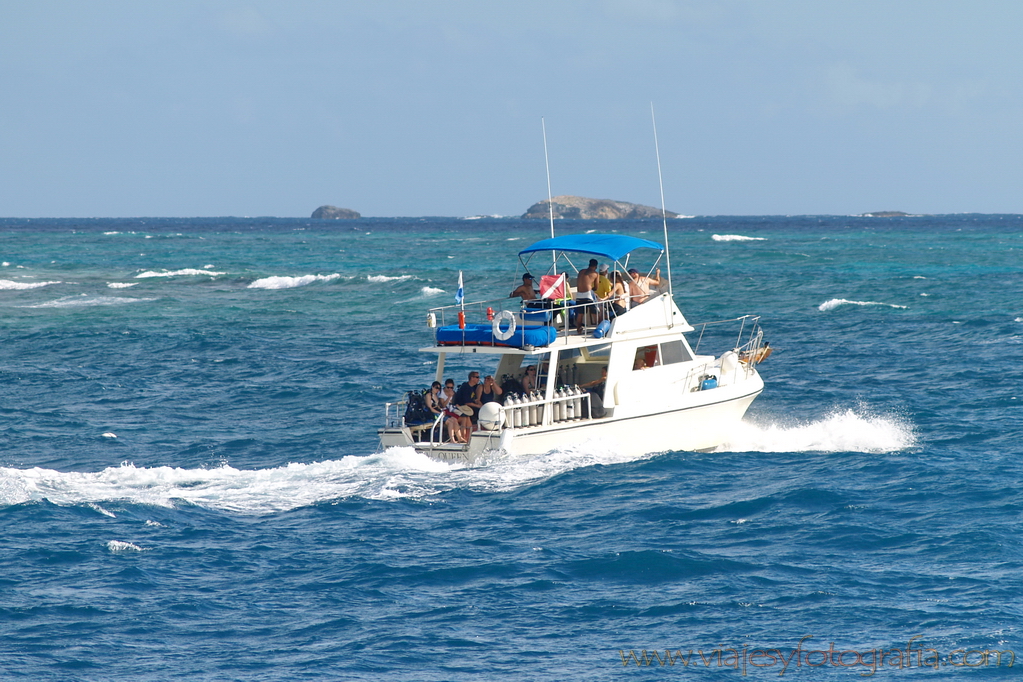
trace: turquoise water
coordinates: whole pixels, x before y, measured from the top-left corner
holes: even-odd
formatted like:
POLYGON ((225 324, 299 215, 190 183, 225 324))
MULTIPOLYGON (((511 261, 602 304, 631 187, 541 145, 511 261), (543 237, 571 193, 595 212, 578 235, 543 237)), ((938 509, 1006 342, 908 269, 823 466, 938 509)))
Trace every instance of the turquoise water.
MULTIPOLYGON (((380 453, 375 439, 384 403, 432 378, 425 310, 451 303, 461 269, 468 300, 498 298, 518 284, 517 250, 550 234, 547 223, 512 219, 164 219, 0 220, 0 679, 72 680, 613 679, 652 674, 737 675, 721 658, 655 672, 665 651, 792 649, 808 634, 804 648, 865 651, 907 647, 906 640, 940 653, 939 670, 956 670, 956 650, 1023 652, 1020 635, 1023 381, 1023 216, 962 215, 876 219, 836 216, 697 218, 670 222, 675 299, 692 322, 757 313, 776 352, 761 368, 767 388, 722 451, 623 457, 597 443, 575 443, 537 458, 492 458, 473 468, 437 463, 400 448, 380 453)), ((661 240, 658 221, 563 221, 558 232, 615 231, 661 240)), ((870 672, 804 665, 784 673, 810 679, 870 672)), ((447 366, 456 381, 485 362, 455 358, 447 366)), ((1017 674, 1004 664, 969 673, 990 678, 1017 674)), ((748 671, 749 675, 778 675, 781 664, 748 671)))

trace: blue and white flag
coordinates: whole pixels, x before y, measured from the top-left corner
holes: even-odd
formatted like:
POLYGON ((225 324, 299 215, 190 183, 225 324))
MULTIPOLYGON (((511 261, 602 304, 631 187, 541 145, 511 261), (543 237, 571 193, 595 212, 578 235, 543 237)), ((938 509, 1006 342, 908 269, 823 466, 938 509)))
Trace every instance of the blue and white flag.
POLYGON ((460 271, 459 276, 458 287, 455 296, 455 300, 457 304, 462 305, 464 301, 464 295, 463 278, 462 271, 460 271))

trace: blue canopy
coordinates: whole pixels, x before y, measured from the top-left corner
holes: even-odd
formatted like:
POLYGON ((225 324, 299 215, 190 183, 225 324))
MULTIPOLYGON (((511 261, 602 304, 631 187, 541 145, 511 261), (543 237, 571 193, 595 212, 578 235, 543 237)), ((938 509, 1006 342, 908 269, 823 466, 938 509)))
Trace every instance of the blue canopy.
POLYGON ((535 243, 519 252, 520 257, 526 254, 544 251, 557 251, 582 253, 605 257, 616 261, 634 250, 641 248, 647 248, 663 251, 664 247, 660 244, 652 241, 624 235, 612 234, 574 234, 545 239, 535 243))

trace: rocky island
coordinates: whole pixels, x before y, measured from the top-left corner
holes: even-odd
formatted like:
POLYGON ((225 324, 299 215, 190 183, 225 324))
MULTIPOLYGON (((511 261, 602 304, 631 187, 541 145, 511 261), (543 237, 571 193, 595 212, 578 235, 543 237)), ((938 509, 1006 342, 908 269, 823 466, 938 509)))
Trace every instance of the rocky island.
POLYGON ((361 214, 356 211, 349 209, 336 207, 331 205, 323 205, 315 210, 311 217, 314 219, 356 219, 361 218, 361 214))
MULTIPOLYGON (((643 218, 659 218, 662 214, 661 209, 653 207, 618 201, 586 198, 577 196, 564 195, 553 197, 550 203, 553 207, 554 218, 581 219, 620 219, 643 218)), ((549 219, 551 210, 547 199, 533 204, 522 217, 526 219, 549 219)), ((665 214, 670 218, 675 218, 679 215, 669 211, 665 214)))

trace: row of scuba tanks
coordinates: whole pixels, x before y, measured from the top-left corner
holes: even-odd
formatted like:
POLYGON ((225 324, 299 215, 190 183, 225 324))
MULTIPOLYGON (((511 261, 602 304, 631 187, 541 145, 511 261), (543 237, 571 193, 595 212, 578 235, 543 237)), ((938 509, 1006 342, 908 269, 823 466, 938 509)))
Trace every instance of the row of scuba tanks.
POLYGON ((554 402, 548 405, 544 403, 544 395, 538 391, 522 394, 509 394, 503 403, 505 426, 509 428, 525 427, 543 424, 545 408, 552 410, 552 422, 561 422, 587 418, 587 392, 578 386, 564 386, 557 389, 554 395, 554 402))

